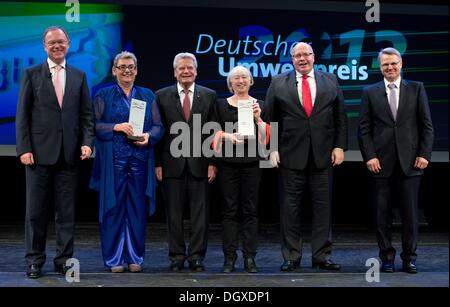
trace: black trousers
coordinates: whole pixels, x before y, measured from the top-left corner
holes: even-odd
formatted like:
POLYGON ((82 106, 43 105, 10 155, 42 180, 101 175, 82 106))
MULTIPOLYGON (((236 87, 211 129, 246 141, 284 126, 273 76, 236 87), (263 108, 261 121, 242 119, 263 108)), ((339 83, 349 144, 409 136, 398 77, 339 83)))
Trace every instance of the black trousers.
POLYGON ((218 178, 221 189, 223 202, 222 211, 223 239, 223 250, 225 258, 236 259, 236 251, 239 249, 239 212, 242 211, 242 223, 241 232, 243 241, 242 250, 244 258, 250 257, 251 258, 255 257, 257 248, 258 216, 258 196, 261 173, 258 161, 247 163, 228 163, 224 162, 219 165, 219 171, 218 178))
POLYGON ((415 260, 417 256, 416 252, 418 236, 418 193, 420 185, 421 176, 417 176, 407 177, 400 168, 399 163, 397 163, 392 175, 386 178, 370 178, 377 240, 379 248, 379 256, 382 261, 392 261, 395 259, 396 251, 392 244, 392 207, 394 199, 398 199, 398 203, 402 224, 402 252, 400 256, 403 261, 408 261, 415 260))
POLYGON ((26 205, 25 228, 25 243, 26 253, 25 257, 27 265, 35 264, 42 266, 46 260, 46 252, 47 221, 49 204, 52 197, 54 201, 55 217, 56 245, 56 254, 54 260, 54 265, 64 265, 67 259, 72 257, 73 253, 75 206, 77 197, 78 181, 78 165, 72 166, 67 164, 61 154, 59 161, 54 165, 48 166, 38 165, 26 166, 26 205))
POLYGON ((301 260, 302 254, 301 215, 301 209, 304 201, 303 197, 306 190, 309 192, 312 209, 312 262, 321 262, 330 258, 332 245, 331 236, 331 182, 332 168, 319 169, 315 168, 314 163, 310 160, 308 167, 303 170, 297 170, 281 167, 279 172, 280 196, 280 211, 281 243, 282 253, 284 260, 301 260))
POLYGON ((169 256, 170 260, 180 260, 184 261, 186 258, 186 248, 184 240, 183 214, 185 203, 189 204, 190 214, 190 238, 187 256, 188 260, 191 261, 204 258, 207 248, 207 239, 209 223, 208 192, 208 185, 207 178, 197 178, 193 176, 186 165, 181 177, 173 178, 165 178, 163 181, 163 190, 166 208, 166 212, 168 228, 169 256))

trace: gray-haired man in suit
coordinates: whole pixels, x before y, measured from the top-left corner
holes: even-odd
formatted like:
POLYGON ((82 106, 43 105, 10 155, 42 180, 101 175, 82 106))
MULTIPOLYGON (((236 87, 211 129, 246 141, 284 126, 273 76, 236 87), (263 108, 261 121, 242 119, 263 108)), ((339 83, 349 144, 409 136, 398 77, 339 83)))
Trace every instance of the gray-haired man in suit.
POLYGON ((402 224, 402 250, 403 270, 409 273, 417 273, 416 260, 416 253, 418 230, 418 193, 421 175, 431 159, 432 147, 434 136, 428 101, 423 83, 414 81, 406 80, 401 77, 402 61, 400 53, 396 49, 388 47, 380 51, 378 58, 384 80, 367 87, 363 91, 359 125, 359 143, 362 155, 367 167, 373 193, 373 198, 379 255, 382 261, 382 271, 389 273, 394 272, 395 249, 392 245, 391 220, 391 209, 394 193, 398 193, 402 224))

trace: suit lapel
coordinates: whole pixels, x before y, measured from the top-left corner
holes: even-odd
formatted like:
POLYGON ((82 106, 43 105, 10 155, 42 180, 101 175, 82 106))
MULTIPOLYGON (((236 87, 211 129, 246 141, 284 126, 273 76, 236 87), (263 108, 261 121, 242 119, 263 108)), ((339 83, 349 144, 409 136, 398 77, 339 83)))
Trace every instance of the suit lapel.
POLYGON ((48 93, 52 99, 51 98, 52 103, 56 104, 56 105, 59 109, 59 105, 55 90, 53 85, 52 78, 49 67, 47 62, 42 63, 41 72, 41 78, 42 82, 41 86, 43 94, 44 93, 48 93))
POLYGON ((289 96, 291 97, 290 101, 293 101, 295 104, 295 109, 298 109, 300 113, 304 116, 306 116, 306 114, 300 100, 298 92, 298 86, 301 86, 301 84, 297 84, 296 75, 295 69, 287 75, 287 79, 286 79, 289 96))
POLYGON ((179 96, 177 85, 174 85, 172 94, 173 96, 173 101, 175 105, 175 109, 176 109, 183 120, 184 120, 184 114, 181 105, 180 98, 180 94, 179 96))
POLYGON ((66 61, 66 63, 66 68, 65 66, 66 72, 66 79, 64 91, 62 106, 63 109, 64 107, 64 106, 67 101, 68 97, 70 97, 70 94, 69 94, 72 89, 73 83, 73 76, 71 67, 69 65, 68 66, 66 61))
POLYGON ((202 93, 200 88, 196 85, 195 86, 193 96, 193 100, 191 109, 189 121, 191 121, 194 113, 201 113, 201 95, 202 93))
POLYGON ((387 114, 392 121, 395 121, 392 114, 389 104, 384 81, 382 81, 378 83, 378 85, 376 91, 377 98, 376 101, 380 101, 380 107, 383 112, 387 113, 387 114))
POLYGON ((402 113, 403 114, 406 107, 408 106, 406 105, 408 90, 407 85, 408 87, 408 82, 402 78, 400 86, 399 100, 397 112, 397 117, 396 119, 397 123, 400 117, 402 113))
POLYGON ((316 70, 315 69, 314 73, 316 85, 316 94, 312 109, 311 116, 312 116, 320 109, 320 105, 323 101, 322 96, 323 98, 324 92, 325 87, 326 89, 325 83, 324 85, 323 75, 320 71, 316 70))

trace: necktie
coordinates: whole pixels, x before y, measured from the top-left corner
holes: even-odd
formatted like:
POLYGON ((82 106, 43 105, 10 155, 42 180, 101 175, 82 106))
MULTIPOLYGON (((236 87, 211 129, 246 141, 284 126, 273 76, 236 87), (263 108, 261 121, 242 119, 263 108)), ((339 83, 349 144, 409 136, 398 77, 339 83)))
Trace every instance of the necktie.
POLYGON ((183 90, 185 94, 183 102, 183 111, 186 122, 189 120, 190 114, 190 103, 189 94, 189 90, 183 89, 185 90, 183 90))
POLYGON ((312 98, 309 84, 307 79, 308 77, 308 75, 302 75, 302 94, 303 106, 306 113, 308 117, 310 117, 312 110, 312 98))
POLYGON ((389 90, 390 88, 389 95, 389 103, 390 107, 394 120, 396 120, 397 108, 397 98, 395 88, 396 90, 396 85, 392 83, 388 85, 389 90))
POLYGON ((62 67, 59 65, 57 65, 54 67, 55 71, 55 76, 53 79, 53 83, 55 91, 58 101, 60 107, 62 107, 63 95, 63 89, 61 83, 62 80, 61 79, 60 72, 62 67))

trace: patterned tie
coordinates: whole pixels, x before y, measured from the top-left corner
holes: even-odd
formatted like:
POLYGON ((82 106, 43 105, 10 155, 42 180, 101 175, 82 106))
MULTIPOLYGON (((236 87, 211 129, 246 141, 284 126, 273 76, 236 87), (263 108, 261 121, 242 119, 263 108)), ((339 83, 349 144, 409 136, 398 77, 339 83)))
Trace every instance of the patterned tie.
POLYGON ((312 110, 313 106, 312 105, 312 98, 309 84, 307 80, 308 76, 309 75, 302 75, 302 94, 303 106, 306 113, 308 117, 310 117, 312 110))
POLYGON ((186 122, 188 122, 190 115, 190 103, 189 94, 189 90, 183 89, 185 90, 183 90, 185 94, 183 102, 183 111, 186 122))
POLYGON ((63 88, 61 83, 62 79, 60 73, 62 67, 59 65, 57 65, 54 67, 55 71, 55 76, 53 79, 53 83, 55 91, 58 101, 60 107, 62 107, 63 95, 63 88))
POLYGON ((393 83, 392 83, 388 85, 389 90, 390 88, 389 95, 389 103, 390 107, 394 120, 396 120, 397 110, 397 98, 395 89, 397 88, 395 84, 393 83))

